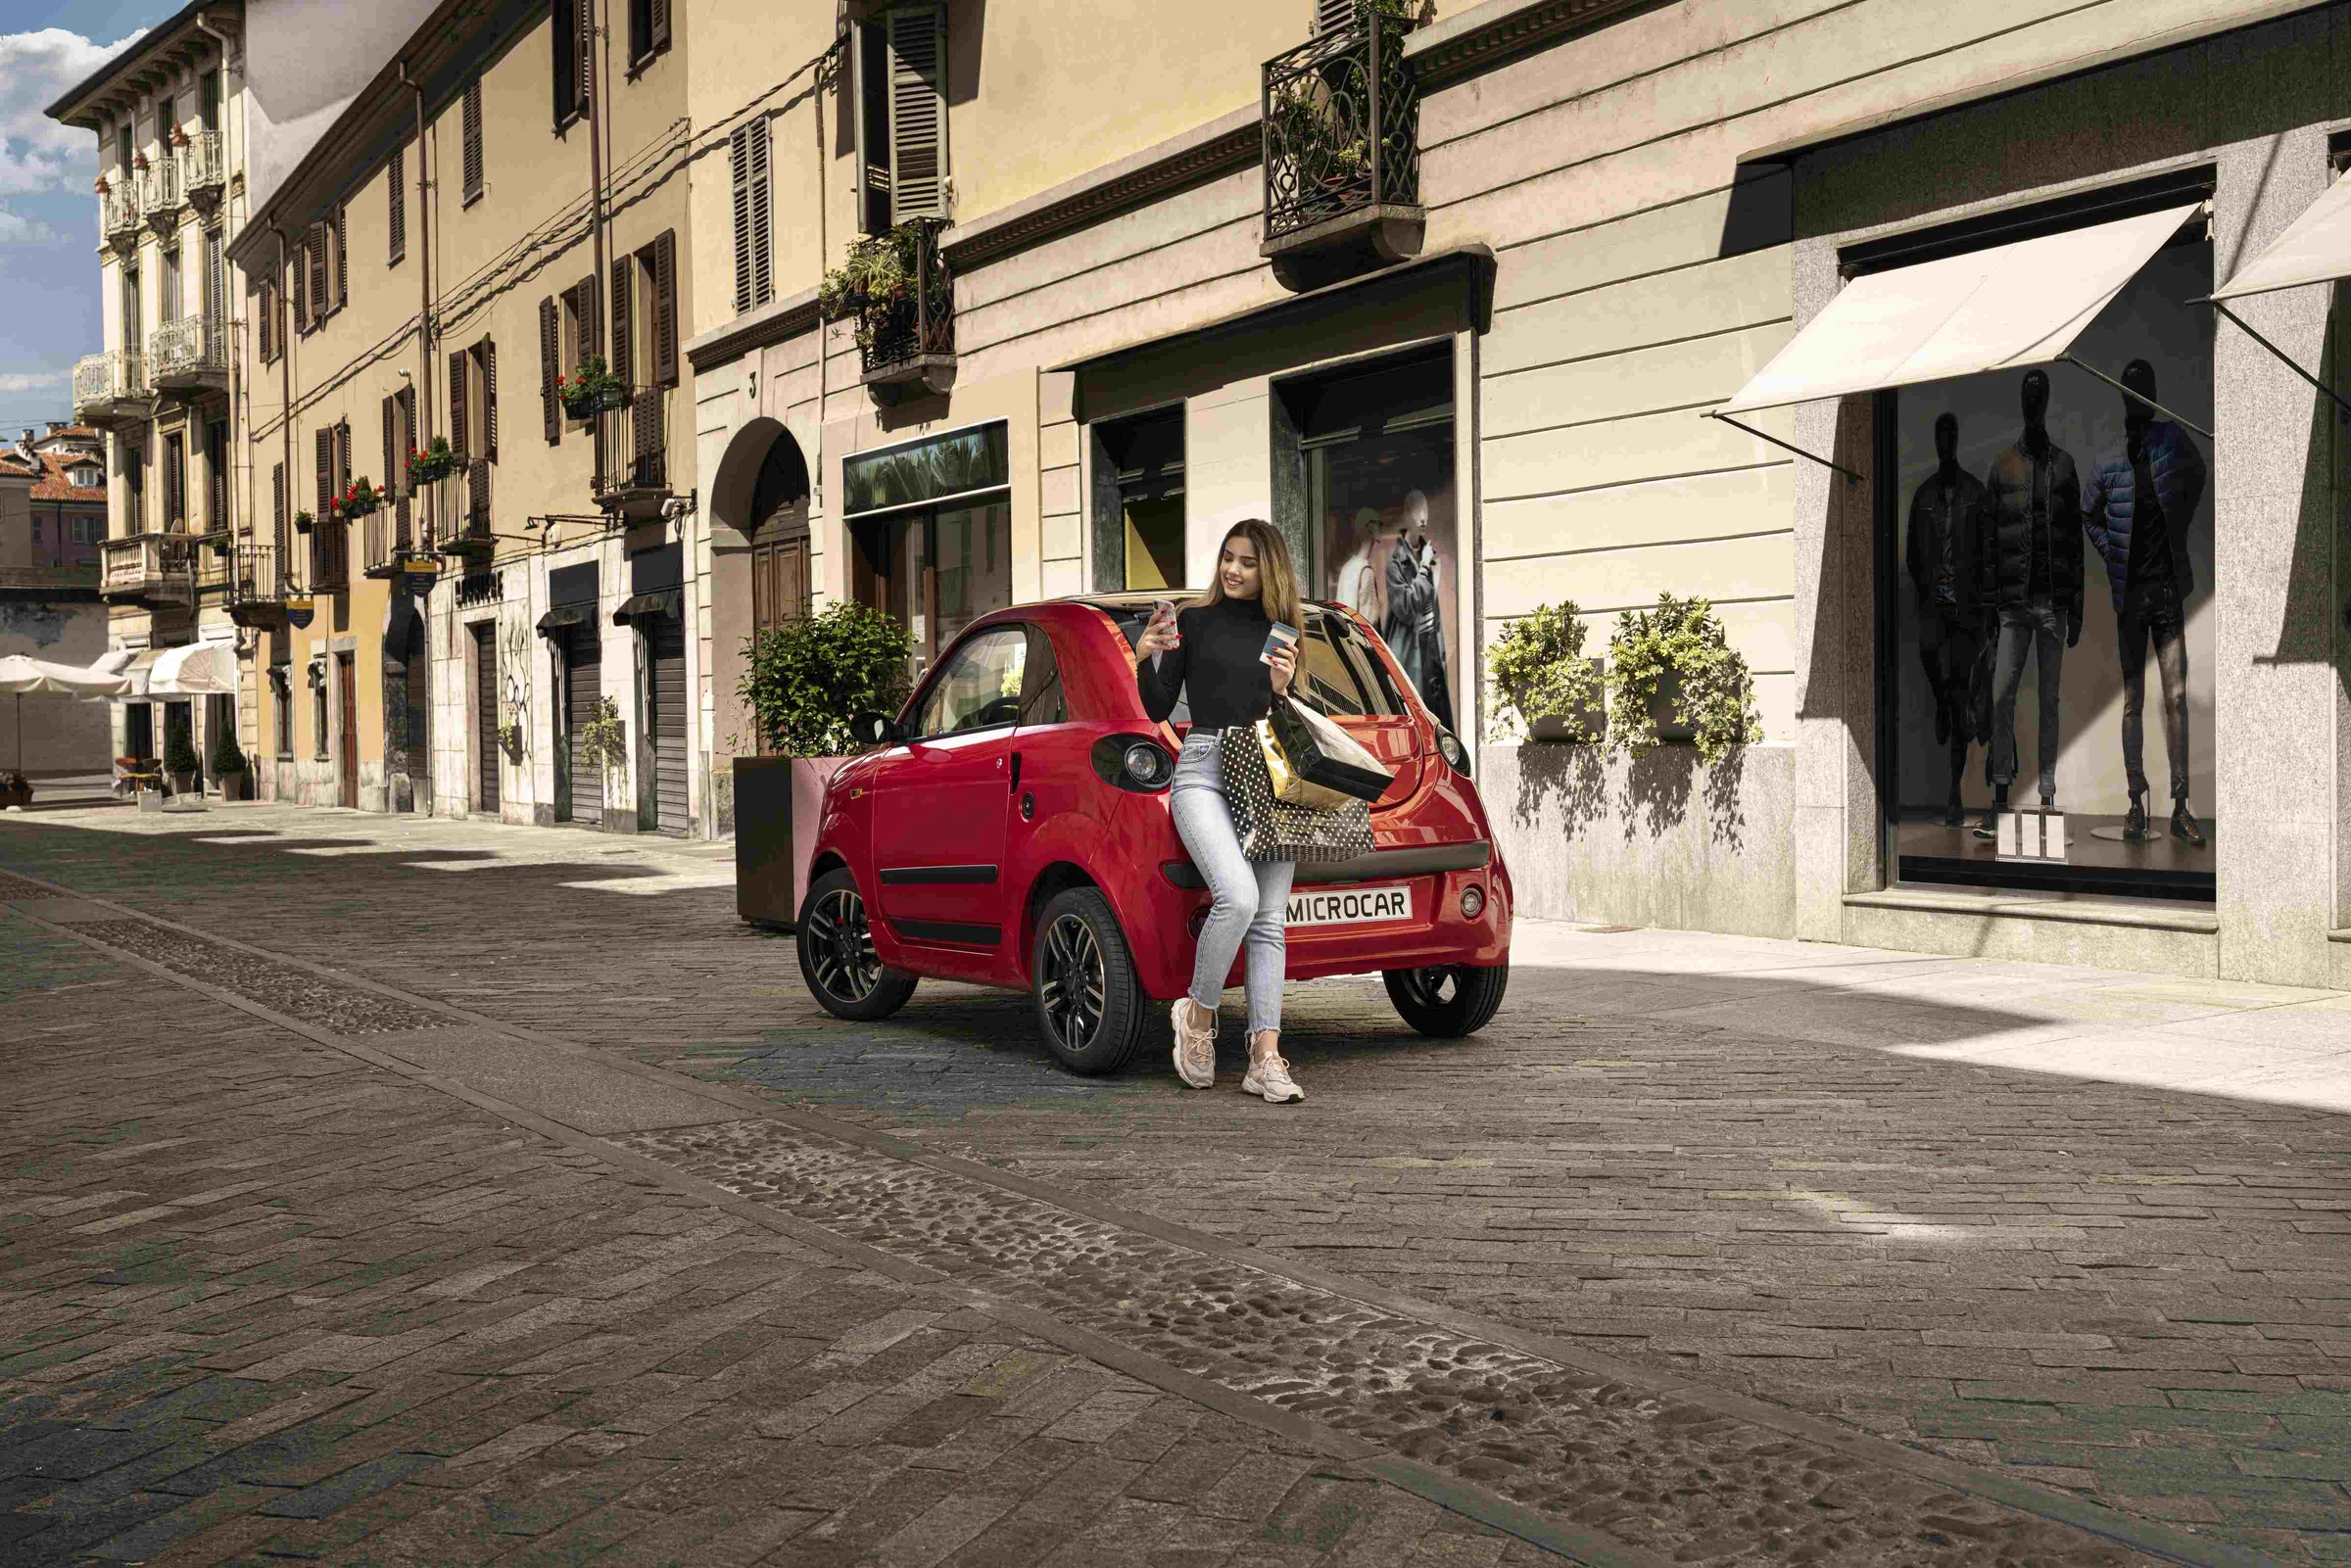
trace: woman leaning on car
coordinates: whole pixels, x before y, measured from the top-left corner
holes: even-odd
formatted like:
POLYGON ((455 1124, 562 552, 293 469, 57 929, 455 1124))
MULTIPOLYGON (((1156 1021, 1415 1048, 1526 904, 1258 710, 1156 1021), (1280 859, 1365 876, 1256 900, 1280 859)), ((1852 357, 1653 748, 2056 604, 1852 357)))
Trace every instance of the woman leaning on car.
POLYGON ((1273 623, 1302 628, 1300 592, 1285 542, 1266 521, 1250 518, 1234 525, 1223 542, 1215 577, 1206 594, 1173 615, 1158 613, 1135 644, 1137 686, 1147 713, 1156 723, 1168 720, 1181 693, 1188 693, 1191 728, 1183 743, 1171 791, 1171 811, 1178 835, 1213 892, 1212 912, 1200 933, 1189 993, 1173 1004, 1174 1066, 1185 1084, 1204 1090, 1214 1084, 1218 1016, 1225 976, 1245 942, 1249 1062, 1242 1089, 1278 1105, 1305 1099, 1278 1048, 1285 961, 1285 915, 1295 868, 1290 860, 1251 862, 1242 852, 1222 786, 1219 748, 1227 734, 1245 735, 1270 709, 1273 693, 1287 689, 1295 668, 1295 648, 1267 653, 1269 630, 1273 623))

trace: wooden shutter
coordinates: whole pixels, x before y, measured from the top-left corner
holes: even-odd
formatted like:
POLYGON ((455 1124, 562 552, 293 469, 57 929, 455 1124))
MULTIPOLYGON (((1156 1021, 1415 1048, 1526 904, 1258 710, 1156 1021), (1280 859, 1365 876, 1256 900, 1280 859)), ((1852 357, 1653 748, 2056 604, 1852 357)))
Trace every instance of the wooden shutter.
POLYGON ((468 356, 463 350, 450 354, 448 361, 448 378, 451 418, 451 443, 454 454, 461 461, 471 456, 467 395, 467 375, 468 356))
POLYGON ((288 530, 288 498, 285 466, 282 461, 272 465, 273 523, 272 542, 282 560, 288 530))
POLYGON ((314 538, 325 531, 333 500, 334 432, 332 427, 322 427, 315 434, 316 501, 314 538))
POLYGON ((679 382, 678 311, 676 294, 676 243, 674 230, 663 230, 657 237, 652 248, 652 315, 651 350, 653 361, 648 379, 651 385, 674 386, 679 382))
POLYGON ((307 325, 313 329, 322 323, 331 309, 327 265, 326 224, 322 221, 310 225, 308 253, 311 317, 307 325))
POLYGON ((583 358, 595 355, 601 340, 601 315, 599 304, 600 292, 598 281, 592 274, 581 278, 574 290, 578 322, 578 355, 583 358))
POLYGON ((387 173, 388 223, 389 237, 389 262, 396 264, 405 258, 406 239, 405 228, 405 148, 395 148, 390 157, 387 173))
POLYGON ((560 313, 554 297, 543 297, 540 308, 542 365, 541 387, 545 439, 551 445, 559 444, 562 432, 561 410, 556 386, 560 371, 560 313))
POLYGON ((649 25, 649 52, 655 52, 667 48, 671 41, 670 0, 648 0, 649 25))
POLYGON ((1314 31, 1317 36, 1353 26, 1359 0, 1315 0, 1314 31))
POLYGON ((481 455, 492 462, 498 461, 498 440, 499 434, 496 351, 494 339, 485 338, 478 347, 483 401, 484 450, 481 455))
POLYGON ((349 304, 347 247, 347 209, 339 204, 334 213, 332 223, 334 239, 335 309, 339 309, 349 304))
POLYGON ((349 489, 352 483, 352 436, 350 424, 346 421, 341 421, 334 427, 336 432, 337 489, 338 494, 349 489))
POLYGON ((593 0, 573 0, 575 40, 574 49, 577 66, 575 80, 575 109, 584 115, 595 95, 597 81, 595 36, 595 21, 593 0))
POLYGON ((633 345, 631 338, 631 318, 632 297, 630 273, 635 264, 634 258, 625 255, 614 260, 611 265, 611 338, 608 364, 611 371, 625 387, 634 387, 633 345))
POLYGON ((551 0, 551 32, 552 121, 559 130, 577 110, 577 88, 580 74, 578 42, 577 0, 551 0))
POLYGON ((496 621, 483 621, 470 628, 475 646, 476 705, 476 810, 496 812, 499 808, 499 722, 500 700, 496 621))
POLYGON ((945 58, 945 18, 943 10, 923 8, 888 13, 888 90, 891 223, 915 217, 946 215, 947 123, 943 85, 945 58))
POLYGON ((478 76, 468 82, 463 92, 461 108, 463 201, 469 203, 481 196, 484 183, 484 163, 481 83, 478 76))
POLYGON ((259 288, 257 298, 257 333, 260 357, 264 364, 275 361, 275 348, 273 335, 275 309, 275 291, 271 284, 264 282, 259 288))
POLYGON ((396 493, 400 483, 399 477, 405 474, 405 455, 398 444, 397 421, 397 395, 381 399, 381 425, 384 482, 383 489, 387 494, 396 493))
POLYGON ((298 249, 291 262, 292 276, 290 290, 292 313, 289 329, 297 334, 308 331, 308 283, 307 241, 305 246, 298 249))
POLYGON ((755 141, 763 142, 766 131, 764 116, 731 133, 730 144, 736 314, 744 314, 760 303, 754 279, 754 217, 753 209, 755 141))
POLYGON ((398 473, 398 499, 396 519, 399 531, 398 540, 404 546, 410 543, 410 491, 406 472, 406 454, 416 448, 417 429, 413 387, 405 387, 396 395, 397 414, 395 453, 387 459, 387 487, 392 484, 391 474, 398 473), (391 466, 397 460, 398 468, 391 466))

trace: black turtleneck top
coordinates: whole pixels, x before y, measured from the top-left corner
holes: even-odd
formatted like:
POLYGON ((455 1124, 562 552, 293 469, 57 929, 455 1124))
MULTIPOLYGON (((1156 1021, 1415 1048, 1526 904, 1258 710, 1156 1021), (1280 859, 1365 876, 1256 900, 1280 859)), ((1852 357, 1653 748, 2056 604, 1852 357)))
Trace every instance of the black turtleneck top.
POLYGON ((1222 729, 1252 724, 1266 715, 1271 704, 1271 668, 1261 660, 1270 625, 1260 599, 1226 598, 1214 604, 1183 609, 1177 615, 1179 646, 1162 655, 1137 660, 1137 686, 1147 713, 1154 721, 1165 721, 1187 689, 1191 722, 1195 730, 1222 729))

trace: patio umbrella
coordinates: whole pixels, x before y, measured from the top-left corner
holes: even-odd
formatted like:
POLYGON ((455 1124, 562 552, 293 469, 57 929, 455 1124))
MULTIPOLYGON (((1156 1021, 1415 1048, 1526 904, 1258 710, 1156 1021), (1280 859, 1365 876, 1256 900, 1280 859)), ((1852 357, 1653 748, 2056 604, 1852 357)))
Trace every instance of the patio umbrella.
POLYGON ((24 758, 22 739, 22 698, 27 692, 97 698, 118 695, 129 689, 131 683, 127 677, 97 669, 58 664, 19 654, 0 656, 0 692, 14 694, 16 710, 16 771, 22 772, 24 758))

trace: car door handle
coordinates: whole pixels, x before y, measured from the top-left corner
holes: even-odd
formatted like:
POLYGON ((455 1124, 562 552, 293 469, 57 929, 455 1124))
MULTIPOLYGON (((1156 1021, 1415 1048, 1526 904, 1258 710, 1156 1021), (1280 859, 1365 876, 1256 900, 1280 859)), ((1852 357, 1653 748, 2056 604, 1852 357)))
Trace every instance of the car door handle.
POLYGON ((1017 792, 1019 788, 1022 767, 1022 754, 1016 751, 1010 754, 1010 791, 1017 792))

